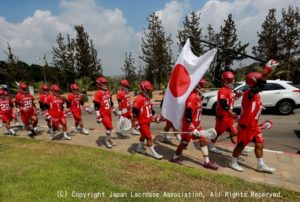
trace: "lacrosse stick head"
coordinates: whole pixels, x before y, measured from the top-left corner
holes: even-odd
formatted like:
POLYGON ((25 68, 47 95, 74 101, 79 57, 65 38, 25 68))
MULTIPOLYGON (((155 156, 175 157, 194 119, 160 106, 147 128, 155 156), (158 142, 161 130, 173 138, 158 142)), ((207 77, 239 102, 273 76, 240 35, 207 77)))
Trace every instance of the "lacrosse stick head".
POLYGON ((200 132, 199 134, 200 138, 202 136, 206 138, 207 139, 215 139, 217 137, 217 133, 215 129, 214 128, 210 128, 206 130, 198 131, 200 132))
POLYGON ((118 121, 118 127, 121 131, 125 131, 131 129, 132 125, 131 121, 128 119, 122 116, 121 116, 118 121))
POLYGON ((265 121, 260 124, 259 125, 260 130, 263 131, 270 129, 273 125, 273 123, 271 121, 267 120, 265 121))

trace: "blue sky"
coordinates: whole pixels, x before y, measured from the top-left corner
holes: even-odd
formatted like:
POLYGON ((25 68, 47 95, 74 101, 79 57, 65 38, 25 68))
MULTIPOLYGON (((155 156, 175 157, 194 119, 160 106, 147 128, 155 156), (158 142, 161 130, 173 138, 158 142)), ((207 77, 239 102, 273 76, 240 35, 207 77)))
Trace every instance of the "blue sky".
MULTIPOLYGON (((124 63, 125 52, 131 52, 136 60, 136 67, 141 62, 138 58, 141 54, 141 41, 143 37, 143 28, 147 28, 148 24, 146 19, 153 11, 159 16, 163 23, 165 31, 167 35, 171 34, 174 43, 172 45, 174 60, 178 53, 177 40, 176 36, 178 31, 182 29, 182 23, 186 15, 191 11, 200 12, 201 16, 200 24, 205 34, 208 24, 211 24, 217 33, 229 14, 232 14, 237 28, 237 33, 240 40, 244 43, 250 43, 247 54, 251 54, 251 47, 257 43, 257 34, 270 8, 277 8, 277 19, 281 17, 280 11, 285 8, 290 4, 296 7, 300 7, 300 0, 294 0, 208 0, 210 1, 199 0, 82 0, 1 0, 0 15, 0 60, 6 60, 5 50, 8 42, 12 48, 14 54, 21 60, 29 64, 35 63, 42 64, 42 60, 37 60, 38 57, 43 57, 46 53, 47 61, 51 63, 52 54, 51 53, 52 47, 56 46, 56 36, 61 32, 64 36, 69 33, 73 38, 75 34, 73 27, 78 24, 82 24, 89 35, 93 40, 102 64, 105 75, 122 75, 121 69, 124 63)), ((250 61, 241 61, 239 64, 243 65, 250 61)))

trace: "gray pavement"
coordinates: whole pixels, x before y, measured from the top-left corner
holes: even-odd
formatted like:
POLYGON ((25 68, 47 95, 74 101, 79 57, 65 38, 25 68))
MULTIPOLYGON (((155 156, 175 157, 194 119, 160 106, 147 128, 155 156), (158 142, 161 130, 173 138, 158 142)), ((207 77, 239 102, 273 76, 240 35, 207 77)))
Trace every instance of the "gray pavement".
MULTIPOLYGON (((216 144, 223 151, 223 155, 210 154, 210 158, 220 165, 220 169, 212 172, 222 173, 235 176, 240 177, 248 181, 255 182, 264 183, 293 190, 300 192, 300 176, 298 173, 300 166, 300 155, 294 154, 300 148, 300 141, 295 131, 300 130, 300 126, 298 123, 300 120, 300 110, 296 110, 295 113, 289 116, 278 116, 269 114, 261 116, 260 120, 271 120, 274 124, 273 128, 265 133, 266 147, 267 150, 264 153, 265 162, 278 170, 273 174, 266 174, 255 171, 257 163, 253 151, 242 155, 239 160, 240 164, 245 168, 245 172, 238 172, 227 167, 230 159, 233 146, 229 141, 223 141, 216 144)), ((105 130, 102 125, 95 124, 95 114, 89 115, 84 113, 83 117, 87 128, 90 130, 90 135, 84 135, 75 133, 71 133, 72 140, 56 140, 54 141, 68 144, 82 145, 92 147, 100 147, 109 150, 104 145, 105 130)), ((164 123, 157 124, 153 123, 151 127, 154 138, 155 147, 159 153, 163 154, 164 158, 163 161, 170 161, 178 143, 176 139, 171 140, 173 145, 165 144, 160 141, 162 137, 158 132, 163 131, 164 123)), ((118 144, 110 150, 132 155, 144 156, 135 152, 139 137, 131 134, 129 138, 120 138, 117 134, 113 134, 113 140, 118 144)), ((203 169, 203 158, 201 153, 197 144, 191 142, 187 150, 183 151, 183 165, 190 166, 203 169)), ((44 127, 46 125, 42 117, 40 118, 39 127, 42 133, 34 138, 37 139, 51 141, 44 127)), ((202 119, 204 128, 209 128, 214 126, 214 116, 203 115, 202 119)), ((68 117, 68 124, 70 132, 74 123, 72 118, 68 117)), ((18 136, 28 138, 25 131, 18 131, 18 136)), ((151 158, 149 149, 145 158, 151 158)), ((0 133, 4 132, 4 128, 0 128, 0 133)), ((113 124, 116 125, 116 120, 113 124)))

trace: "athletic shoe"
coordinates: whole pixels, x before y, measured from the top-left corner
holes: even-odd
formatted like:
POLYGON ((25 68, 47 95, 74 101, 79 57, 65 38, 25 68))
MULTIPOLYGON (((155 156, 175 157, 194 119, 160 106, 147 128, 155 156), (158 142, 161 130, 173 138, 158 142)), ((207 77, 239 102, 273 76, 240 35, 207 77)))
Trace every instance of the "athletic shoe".
POLYGON ((277 170, 274 168, 269 167, 265 164, 261 164, 263 165, 258 165, 257 167, 257 171, 261 172, 270 173, 271 174, 275 171, 277 170))
POLYGON ((2 126, 4 125, 0 124, 0 128, 4 127, 2 126))
POLYGON ((110 142, 108 137, 105 138, 105 143, 106 147, 111 148, 112 148, 112 146, 111 142, 110 142))
POLYGON ((132 134, 135 135, 140 135, 140 132, 134 128, 132 128, 132 134))
POLYGON ((31 138, 35 137, 34 136, 34 134, 32 130, 31 129, 28 133, 28 136, 31 138))
POLYGON ((153 157, 156 159, 160 160, 164 157, 156 152, 154 154, 153 152, 153 157))
POLYGON ((229 167, 235 170, 240 172, 244 172, 244 169, 243 168, 239 166, 237 162, 232 162, 232 160, 229 164, 229 167))
POLYGON ((138 146, 136 150, 136 152, 140 153, 141 154, 145 154, 146 152, 146 148, 144 147, 140 147, 138 146))
POLYGON ((178 134, 177 133, 176 138, 180 143, 181 141, 181 136, 182 135, 178 134))
POLYGON ((172 142, 168 136, 166 136, 162 138, 161 141, 162 142, 167 144, 171 144, 172 142))
POLYGON ((204 165, 204 167, 209 169, 216 170, 218 169, 218 165, 214 162, 212 161, 207 162, 209 163, 204 163, 203 167, 204 165))
POLYGON ((174 158, 176 159, 172 158, 170 161, 170 162, 180 164, 178 165, 182 165, 182 160, 179 158, 174 158))
POLYGON ((71 140, 72 138, 66 134, 64 134, 63 137, 65 140, 71 140))
POLYGON ((83 134, 88 135, 89 133, 89 131, 87 129, 83 128, 81 130, 82 135, 83 134))
POLYGON ((10 135, 16 136, 16 133, 11 127, 8 132, 9 132, 10 135))
POLYGON ((222 154, 222 151, 221 151, 214 146, 211 146, 209 150, 209 151, 214 153, 217 154, 222 154))

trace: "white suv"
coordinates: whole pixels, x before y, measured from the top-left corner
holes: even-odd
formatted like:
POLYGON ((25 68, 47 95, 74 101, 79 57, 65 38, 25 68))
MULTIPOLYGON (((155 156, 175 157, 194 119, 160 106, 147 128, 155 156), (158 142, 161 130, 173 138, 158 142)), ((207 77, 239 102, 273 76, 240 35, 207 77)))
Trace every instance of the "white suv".
MULTIPOLYGON (((300 107, 300 89, 295 87, 291 81, 275 80, 268 80, 262 92, 260 92, 261 97, 264 107, 269 108, 275 108, 280 114, 285 115, 292 113, 294 109, 300 107)), ((212 112, 215 112, 217 104, 217 90, 211 91, 203 94, 203 109, 212 110, 212 112)), ((246 91, 249 87, 243 82, 239 82, 234 84, 234 91, 239 90, 246 91)), ((241 108, 242 97, 237 99, 234 104, 234 108, 237 109, 241 108)))

